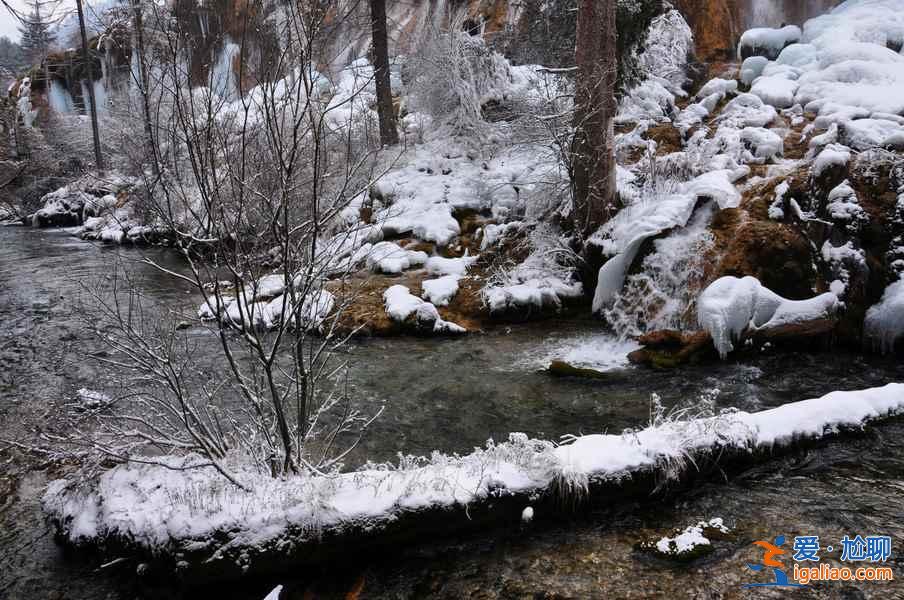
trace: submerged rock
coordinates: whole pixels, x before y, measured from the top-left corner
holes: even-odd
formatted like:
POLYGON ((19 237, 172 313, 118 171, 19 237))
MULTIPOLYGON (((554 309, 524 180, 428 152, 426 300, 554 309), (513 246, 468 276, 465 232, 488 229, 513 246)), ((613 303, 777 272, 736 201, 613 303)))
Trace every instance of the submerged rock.
POLYGON ((586 367, 581 367, 575 366, 567 362, 559 360, 553 360, 547 370, 549 374, 555 377, 576 377, 594 379, 609 379, 610 375, 605 372, 586 367))

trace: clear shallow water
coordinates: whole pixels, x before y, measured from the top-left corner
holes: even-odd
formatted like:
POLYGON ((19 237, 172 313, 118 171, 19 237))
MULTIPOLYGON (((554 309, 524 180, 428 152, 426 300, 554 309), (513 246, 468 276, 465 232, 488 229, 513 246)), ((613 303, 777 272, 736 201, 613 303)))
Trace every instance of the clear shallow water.
MULTIPOLYGON (((272 583, 287 583, 300 598, 307 589, 341 597, 364 580, 362 597, 521 597, 548 592, 555 597, 647 597, 665 594, 682 597, 737 597, 741 558, 752 561, 748 542, 781 533, 881 532, 895 536, 904 521, 902 427, 892 423, 864 440, 852 440, 757 471, 729 484, 705 484, 673 500, 545 527, 541 514, 536 528, 524 531, 495 531, 479 537, 427 544, 392 562, 380 558, 315 575, 217 592, 218 597, 262 597, 272 583), (717 515, 739 526, 739 539, 719 550, 715 558, 687 568, 662 565, 634 553, 633 546, 640 538, 717 515)), ((410 338, 358 340, 349 347, 350 381, 362 402, 385 399, 387 408, 354 459, 392 460, 396 453, 465 452, 489 438, 502 439, 515 430, 554 439, 564 433, 590 433, 642 426, 648 419, 650 393, 658 393, 668 406, 686 402, 718 387, 717 405, 756 410, 819 395, 835 389, 856 389, 904 379, 904 367, 894 360, 841 354, 763 356, 747 366, 728 363, 666 372, 616 368, 608 381, 558 380, 538 371, 552 358, 586 359, 588 346, 614 364, 619 362, 594 322, 576 320, 501 327, 485 335, 449 340, 410 338)), ((83 287, 109 271, 117 256, 129 261, 144 278, 144 293, 170 307, 192 311, 198 302, 182 285, 137 262, 140 252, 93 246, 60 232, 0 227, 0 438, 17 437, 51 419, 55 404, 81 387, 103 388, 116 378, 85 358, 92 348, 78 303, 83 287)), ((0 598, 130 598, 148 595, 114 570, 96 575, 98 560, 64 557, 41 518, 37 500, 48 477, 39 460, 0 450, 0 598)), ((148 254, 176 269, 179 261, 164 250, 147 250, 148 254)), ((839 587, 812 593, 836 598, 839 587)), ((875 594, 875 584, 861 584, 859 592, 875 594)))

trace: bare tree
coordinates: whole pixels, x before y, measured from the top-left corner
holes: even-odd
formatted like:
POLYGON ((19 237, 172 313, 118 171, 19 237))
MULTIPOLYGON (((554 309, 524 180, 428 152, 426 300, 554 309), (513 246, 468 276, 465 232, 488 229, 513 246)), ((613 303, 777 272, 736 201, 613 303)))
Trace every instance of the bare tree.
POLYGON ((381 143, 385 146, 396 145, 399 141, 396 120, 393 104, 391 87, 386 8, 385 0, 370 0, 372 35, 373 60, 377 97, 377 106, 379 118, 381 143))
POLYGON ((616 0, 580 0, 578 9, 576 47, 575 53, 577 69, 575 96, 574 125, 575 131, 572 145, 574 221, 577 230, 587 235, 609 220, 616 207, 616 189, 613 118, 616 110, 615 89, 617 74, 616 47, 616 0))
POLYGON ((336 86, 314 66, 331 62, 323 54, 336 23, 351 17, 354 6, 338 1, 282 4, 275 20, 282 48, 261 72, 246 73, 259 83, 233 99, 219 92, 211 74, 207 85, 196 86, 183 59, 192 42, 157 3, 133 4, 139 55, 128 95, 132 113, 144 114, 145 144, 131 144, 139 124, 123 123, 123 152, 131 151, 132 171, 142 179, 144 209, 185 260, 185 269, 173 269, 149 259, 145 262, 192 288, 201 299, 198 315, 212 334, 204 339, 218 348, 214 357, 198 351, 198 337, 178 325, 194 318, 172 308, 150 308, 127 273, 115 269, 92 300, 105 315, 95 333, 113 351, 104 360, 132 374, 129 392, 80 412, 58 441, 107 457, 172 466, 171 454, 197 456, 188 467, 212 467, 238 485, 244 485, 240 472, 250 466, 278 477, 339 469, 383 407, 378 403, 363 403, 349 393, 340 349, 351 334, 341 318, 356 294, 351 275, 359 267, 368 232, 346 227, 343 212, 369 189, 381 173, 366 93, 373 81, 355 69, 341 73, 344 83, 336 86))

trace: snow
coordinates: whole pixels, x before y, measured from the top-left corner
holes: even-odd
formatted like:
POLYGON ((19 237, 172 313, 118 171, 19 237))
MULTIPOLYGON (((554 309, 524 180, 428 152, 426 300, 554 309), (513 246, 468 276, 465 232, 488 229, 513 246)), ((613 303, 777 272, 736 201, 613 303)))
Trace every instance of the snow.
POLYGON ((741 132, 740 139, 746 148, 750 150, 757 161, 763 162, 772 161, 776 161, 782 157, 784 152, 784 146, 782 137, 770 130, 759 127, 746 127, 741 132))
POLYGON ((761 56, 751 56, 744 60, 740 69, 740 81, 746 86, 750 86, 756 78, 762 74, 764 68, 769 62, 768 58, 761 56))
POLYGON ((534 309, 541 310, 545 308, 558 309, 561 305, 561 297, 572 298, 580 296, 580 283, 571 284, 553 279, 531 279, 524 282, 505 286, 491 287, 484 290, 483 297, 491 313, 499 313, 512 310, 527 309, 534 309))
MULTIPOLYGON (((270 329, 278 325, 284 316, 290 319, 294 327, 294 309, 288 294, 275 297, 271 301, 263 300, 265 296, 259 292, 255 295, 252 289, 246 289, 238 299, 232 296, 210 294, 205 303, 200 306, 197 312, 199 318, 203 321, 217 320, 217 297, 221 307, 219 313, 224 323, 237 327, 244 323, 246 327, 270 329)), ((298 311, 301 326, 306 330, 318 330, 325 319, 333 310, 336 298, 327 290, 311 290, 304 298, 298 311)))
POLYGON ((776 59, 785 47, 800 40, 802 36, 801 28, 793 25, 789 25, 778 29, 766 28, 757 28, 748 30, 741 35, 738 52, 741 58, 758 55, 765 56, 770 59, 776 59))
POLYGON ((865 150, 875 147, 884 147, 888 145, 893 145, 896 137, 904 134, 904 126, 894 121, 882 119, 858 119, 844 122, 839 131, 840 140, 847 145, 857 150, 865 150))
POLYGON ((373 245, 367 255, 366 260, 367 267, 372 271, 390 274, 398 274, 413 267, 424 265, 428 259, 426 252, 405 250, 393 242, 384 241, 373 245))
POLYGON ((452 275, 463 276, 471 265, 479 258, 476 256, 471 257, 466 255, 459 258, 446 258, 439 256, 430 257, 426 262, 425 267, 429 273, 440 275, 452 275))
POLYGON ((723 360, 734 348, 733 343, 740 339, 741 334, 748 330, 767 329, 778 326, 834 316, 839 308, 838 298, 831 291, 808 300, 796 301, 783 298, 762 285, 755 277, 740 278, 725 276, 710 284, 698 297, 697 314, 699 325, 711 334, 715 346, 723 360))
POLYGON ((815 177, 820 177, 829 169, 844 169, 850 161, 851 157, 851 150, 846 146, 834 143, 826 145, 818 155, 812 165, 812 172, 815 177))
POLYGON ((773 203, 770 206, 768 210, 768 215, 770 219, 779 221, 784 219, 784 198, 790 187, 787 181, 782 181, 775 189, 775 195, 773 203))
POLYGON ((480 250, 483 251, 497 244, 501 239, 517 233, 524 229, 524 223, 521 221, 511 221, 504 224, 489 224, 482 229, 481 237, 480 250))
POLYGON ((788 108, 795 104, 795 95, 800 85, 796 81, 777 75, 773 76, 763 76, 756 79, 750 90, 751 93, 759 97, 766 104, 779 108, 788 108))
POLYGON ((534 516, 534 510, 531 506, 526 506, 522 512, 521 519, 523 523, 529 523, 533 520, 534 516))
POLYGON ((278 585, 272 590, 271 590, 263 600, 280 600, 280 595, 283 589, 283 585, 278 585))
POLYGON ((697 100, 704 98, 711 95, 716 94, 723 96, 736 93, 738 89, 738 82, 732 79, 714 78, 702 86, 695 96, 697 100))
POLYGON ((655 547, 661 554, 679 556, 692 552, 698 547, 711 545, 710 540, 704 536, 704 529, 716 529, 726 534, 730 530, 724 526, 724 521, 720 518, 714 518, 709 521, 701 521, 694 525, 689 526, 673 537, 663 537, 655 543, 655 547))
POLYGON ((413 315, 418 326, 431 328, 434 333, 448 333, 452 334, 465 333, 466 329, 454 323, 445 321, 440 316, 434 304, 427 302, 413 295, 407 287, 402 285, 394 285, 387 289, 383 295, 386 313, 393 320, 400 323, 404 322, 413 315))
POLYGON ((674 227, 682 227, 687 224, 699 199, 712 199, 721 209, 737 207, 742 197, 733 184, 736 175, 728 169, 706 172, 690 181, 679 184, 674 191, 656 198, 642 198, 627 206, 593 235, 590 242, 601 247, 611 258, 600 267, 592 308, 593 312, 597 313, 613 302, 622 288, 625 277, 644 241, 674 227))
POLYGON ((826 210, 832 220, 856 226, 858 221, 867 221, 868 217, 858 200, 856 192, 850 185, 849 181, 845 180, 828 193, 826 210))
POLYGON ((101 392, 84 388, 80 388, 76 393, 79 409, 84 410, 96 410, 109 405, 114 401, 109 396, 101 392))
POLYGON ((841 297, 846 293, 851 277, 851 271, 858 273, 864 273, 868 271, 865 252, 855 247, 853 241, 848 241, 840 246, 834 246, 830 240, 826 240, 821 249, 821 256, 830 269, 832 276, 836 278, 830 285, 830 291, 841 297))
POLYGON ((743 93, 731 100, 717 118, 719 122, 735 128, 752 127, 764 127, 772 122, 779 115, 773 106, 764 104, 758 96, 748 93, 743 93))
POLYGON ((436 306, 447 306, 451 300, 458 292, 460 276, 456 275, 446 275, 436 279, 430 280, 426 280, 422 283, 423 291, 423 297, 436 306))
POLYGON ((887 287, 879 303, 869 308, 866 315, 864 325, 865 337, 874 342, 879 349, 884 352, 891 352, 894 348, 895 342, 904 335, 904 279, 900 279, 887 287))
POLYGON ((42 500, 43 509, 61 524, 63 535, 75 543, 112 535, 154 551, 193 547, 222 559, 229 548, 239 548, 245 560, 253 560, 255 550, 291 534, 295 543, 318 539, 326 532, 358 526, 372 531, 391 523, 402 513, 425 508, 450 509, 508 494, 535 495, 562 479, 585 485, 589 481, 616 481, 644 469, 655 469, 699 453, 719 454, 724 449, 748 450, 772 448, 808 438, 818 438, 844 427, 859 428, 868 422, 904 411, 904 384, 890 384, 868 390, 836 392, 757 413, 739 411, 686 421, 669 421, 619 435, 603 434, 564 437, 562 445, 528 438, 525 434, 511 434, 507 442, 493 443, 466 456, 435 455, 399 468, 366 464, 360 471, 321 476, 311 475, 279 479, 235 465, 233 470, 249 491, 238 490, 209 469, 192 469, 193 457, 163 458, 172 468, 134 462, 116 466, 101 474, 95 482, 56 480, 50 484, 42 500))
POLYGON ((694 47, 693 34, 689 25, 679 11, 672 9, 653 19, 648 29, 643 51, 638 58, 639 67, 646 77, 659 77, 674 95, 683 95, 682 87, 685 82, 685 74, 688 57, 692 54, 694 47))

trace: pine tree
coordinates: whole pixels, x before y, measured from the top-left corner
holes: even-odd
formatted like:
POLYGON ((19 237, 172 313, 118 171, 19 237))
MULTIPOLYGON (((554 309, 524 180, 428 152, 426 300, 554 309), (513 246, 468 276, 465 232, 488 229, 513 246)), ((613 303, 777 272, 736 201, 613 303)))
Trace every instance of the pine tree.
POLYGON ((45 3, 41 0, 32 0, 29 4, 31 10, 28 18, 23 21, 19 28, 21 35, 20 45, 27 60, 32 64, 37 64, 43 60, 55 38, 49 23, 42 14, 42 7, 45 3))
POLYGON ((20 45, 12 41, 5 35, 0 38, 0 68, 6 69, 13 73, 17 73, 29 66, 28 61, 24 55, 23 50, 20 45))

